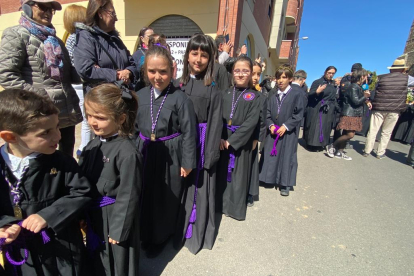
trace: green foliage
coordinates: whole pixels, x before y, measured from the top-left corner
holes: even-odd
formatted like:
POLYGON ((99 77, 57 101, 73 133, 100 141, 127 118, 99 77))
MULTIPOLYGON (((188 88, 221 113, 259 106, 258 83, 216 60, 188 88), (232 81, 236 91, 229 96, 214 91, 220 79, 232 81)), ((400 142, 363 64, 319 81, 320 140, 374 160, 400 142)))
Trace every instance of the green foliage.
POLYGON ((369 90, 371 91, 375 89, 376 84, 378 81, 378 79, 376 71, 370 72, 372 71, 368 71, 369 74, 372 74, 372 82, 369 86, 369 90))

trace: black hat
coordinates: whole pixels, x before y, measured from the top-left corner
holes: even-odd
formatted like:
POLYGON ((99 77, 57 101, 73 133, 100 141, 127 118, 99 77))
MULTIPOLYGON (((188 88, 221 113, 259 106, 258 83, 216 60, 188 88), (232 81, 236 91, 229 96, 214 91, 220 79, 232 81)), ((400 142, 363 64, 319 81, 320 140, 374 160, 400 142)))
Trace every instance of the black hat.
POLYGON ((358 69, 362 69, 362 64, 360 63, 356 63, 352 65, 351 72, 352 72, 358 69))

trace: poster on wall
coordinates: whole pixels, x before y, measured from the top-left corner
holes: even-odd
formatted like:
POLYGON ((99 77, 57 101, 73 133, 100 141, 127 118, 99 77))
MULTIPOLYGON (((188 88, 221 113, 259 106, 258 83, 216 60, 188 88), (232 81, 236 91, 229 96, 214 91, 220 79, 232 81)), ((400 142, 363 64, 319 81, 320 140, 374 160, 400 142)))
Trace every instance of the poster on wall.
POLYGON ((167 38, 167 42, 170 48, 172 56, 173 56, 177 64, 177 78, 181 77, 181 76, 183 72, 183 64, 184 56, 187 45, 190 38, 167 38))

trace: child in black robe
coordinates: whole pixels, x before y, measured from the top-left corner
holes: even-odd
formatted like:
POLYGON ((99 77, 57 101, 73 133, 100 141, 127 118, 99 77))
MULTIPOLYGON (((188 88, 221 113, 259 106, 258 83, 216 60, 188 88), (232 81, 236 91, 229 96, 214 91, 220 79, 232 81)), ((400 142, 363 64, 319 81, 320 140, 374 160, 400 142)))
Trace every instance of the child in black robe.
POLYGON ((257 91, 251 89, 253 64, 249 57, 240 56, 233 65, 234 87, 223 92, 223 121, 224 125, 222 135, 220 147, 221 152, 218 167, 217 192, 217 210, 222 212, 226 215, 238 220, 244 220, 246 216, 247 200, 249 188, 252 159, 252 154, 253 142, 256 138, 254 132, 259 121, 260 107, 259 95, 257 91))
MULTIPOLYGON (((129 136, 133 132, 138 103, 135 94, 125 88, 121 89, 113 84, 103 84, 92 89, 85 97, 85 111, 89 125, 94 132, 96 136, 85 148, 80 158, 80 165, 85 175, 92 184, 95 203, 89 211, 90 221, 89 226, 99 238, 99 243, 93 252, 93 275, 139 275, 139 253, 140 249, 139 230, 139 216, 141 192, 142 155, 136 148, 129 136)), ((87 247, 93 247, 91 234, 87 233, 87 247)))
POLYGON ((207 35, 197 34, 192 37, 188 43, 184 58, 184 64, 183 75, 177 84, 187 95, 192 101, 197 119, 197 128, 202 127, 198 134, 199 138, 204 134, 202 138, 204 145, 199 142, 197 157, 198 168, 192 172, 185 180, 185 190, 183 200, 184 207, 181 211, 176 242, 180 245, 184 244, 194 255, 203 248, 212 249, 215 239, 216 227, 215 218, 216 167, 220 154, 219 148, 222 129, 222 100, 220 92, 213 81, 216 49, 214 40, 207 35))
POLYGON ((291 68, 282 66, 277 70, 276 75, 278 91, 270 95, 267 104, 266 120, 268 131, 265 141, 264 150, 261 156, 260 167, 260 181, 267 184, 279 186, 281 195, 288 196, 290 191, 296 184, 296 178, 298 165, 297 158, 298 137, 300 125, 305 107, 305 98, 300 88, 290 86, 293 76, 293 72, 291 68))
POLYGON ((196 118, 192 102, 187 95, 171 83, 173 72, 173 63, 171 55, 164 45, 159 44, 152 47, 147 51, 144 66, 145 77, 150 81, 151 85, 138 91, 139 105, 136 121, 136 125, 139 136, 136 141, 139 149, 144 155, 144 181, 141 229, 142 246, 149 258, 157 257, 170 237, 176 233, 177 221, 185 186, 184 180, 196 166, 196 141, 197 137, 196 118))
POLYGON ((85 275, 83 253, 84 246, 77 217, 92 200, 89 196, 90 186, 86 178, 82 176, 81 170, 73 158, 55 149, 61 137, 58 125, 58 110, 50 99, 31 92, 18 89, 9 89, 0 93, 0 137, 7 143, 1 147, 0 164, 0 249, 4 253, 8 252, 14 261, 20 262, 25 254, 23 248, 27 248, 28 258, 22 265, 13 265, 9 258, 5 264, 4 272, 0 266, 1 275, 43 275, 47 276, 64 275, 85 275))

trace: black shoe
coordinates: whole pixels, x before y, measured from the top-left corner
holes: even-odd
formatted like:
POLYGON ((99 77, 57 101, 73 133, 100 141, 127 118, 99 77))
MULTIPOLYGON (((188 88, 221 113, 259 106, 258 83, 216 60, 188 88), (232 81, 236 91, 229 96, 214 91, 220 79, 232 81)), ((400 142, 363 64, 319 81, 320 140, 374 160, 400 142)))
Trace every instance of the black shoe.
POLYGON ((289 194, 290 188, 288 187, 282 187, 280 190, 280 194, 283 196, 289 196, 289 194))
POLYGON ((252 195, 248 195, 247 202, 247 206, 250 207, 254 206, 254 200, 252 195))

